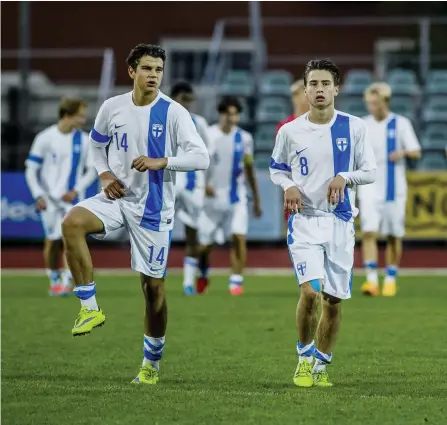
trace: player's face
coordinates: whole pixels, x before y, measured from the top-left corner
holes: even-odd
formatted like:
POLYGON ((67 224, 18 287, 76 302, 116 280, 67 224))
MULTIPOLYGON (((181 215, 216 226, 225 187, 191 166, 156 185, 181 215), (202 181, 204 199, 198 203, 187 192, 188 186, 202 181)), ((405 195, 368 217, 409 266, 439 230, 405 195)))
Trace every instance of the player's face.
POLYGON ((150 93, 154 91, 157 91, 161 84, 163 76, 164 66, 163 60, 160 58, 156 58, 149 56, 142 56, 139 61, 135 71, 131 66, 128 70, 130 76, 134 81, 134 83, 142 93, 150 93))
POLYGON ((238 125, 240 118, 240 116, 238 110, 235 106, 229 106, 226 112, 225 112, 220 115, 221 123, 225 126, 232 127, 238 125))
POLYGON ((70 124, 75 128, 82 129, 86 122, 86 116, 87 108, 83 106, 81 106, 75 115, 67 117, 70 121, 70 124))
POLYGON ((311 70, 307 78, 307 85, 305 89, 306 96, 311 106, 320 109, 324 109, 334 103, 334 97, 338 95, 338 91, 339 87, 334 85, 333 75, 328 70, 311 70))
POLYGON ((387 111, 387 104, 379 95, 375 94, 368 94, 365 99, 366 107, 369 113, 372 115, 377 118, 386 115, 387 111))
POLYGON ((184 107, 189 111, 190 111, 195 100, 194 94, 190 93, 180 93, 174 100, 181 104, 184 107))

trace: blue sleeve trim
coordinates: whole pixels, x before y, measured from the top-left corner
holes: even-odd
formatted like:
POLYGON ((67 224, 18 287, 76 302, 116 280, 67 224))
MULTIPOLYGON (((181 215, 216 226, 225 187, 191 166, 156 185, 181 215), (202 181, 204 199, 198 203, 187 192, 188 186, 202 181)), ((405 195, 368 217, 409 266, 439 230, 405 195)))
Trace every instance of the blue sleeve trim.
POLYGON ((29 155, 27 159, 31 161, 35 162, 39 164, 43 164, 43 158, 33 155, 29 155))
POLYGON ((90 136, 95 142, 102 143, 108 143, 109 141, 109 137, 106 135, 102 135, 102 134, 98 132, 93 128, 91 131, 90 136))
POLYGON ((284 163, 276 163, 274 159, 272 158, 271 157, 270 168, 277 169, 277 170, 290 172, 292 171, 290 166, 284 163))

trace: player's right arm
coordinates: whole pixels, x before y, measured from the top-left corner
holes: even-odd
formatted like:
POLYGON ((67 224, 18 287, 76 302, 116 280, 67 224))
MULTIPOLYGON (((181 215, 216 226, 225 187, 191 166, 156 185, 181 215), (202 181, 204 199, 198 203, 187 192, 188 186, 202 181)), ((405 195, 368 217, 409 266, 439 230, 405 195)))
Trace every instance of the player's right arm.
POLYGON ((38 173, 44 163, 44 159, 47 148, 47 141, 44 135, 40 133, 35 137, 28 157, 25 163, 26 167, 25 176, 28 186, 33 197, 36 202, 36 208, 38 211, 45 210, 47 206, 45 198, 45 192, 40 183, 38 177, 38 173))
POLYGON ((298 188, 292 179, 292 171, 289 159, 289 143, 287 137, 287 135, 281 127, 276 137, 276 141, 272 155, 269 169, 272 182, 277 185, 282 187, 285 193, 284 198, 284 207, 286 211, 295 212, 301 210, 301 195, 298 188))
POLYGON ((114 176, 109 167, 106 149, 110 142, 112 136, 109 132, 109 104, 106 100, 102 105, 96 117, 94 126, 90 134, 90 141, 92 160, 101 182, 106 197, 110 199, 117 199, 124 196, 124 185, 114 176))

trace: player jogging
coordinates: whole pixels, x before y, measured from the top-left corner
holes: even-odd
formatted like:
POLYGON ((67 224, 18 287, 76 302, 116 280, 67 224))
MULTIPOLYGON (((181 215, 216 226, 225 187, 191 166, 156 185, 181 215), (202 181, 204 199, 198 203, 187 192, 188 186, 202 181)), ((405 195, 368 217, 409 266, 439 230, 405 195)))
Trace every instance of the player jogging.
POLYGON ((405 158, 418 159, 421 155, 420 146, 409 118, 394 113, 389 110, 389 103, 392 95, 390 86, 386 83, 378 82, 366 88, 364 98, 370 115, 364 118, 366 124, 377 163, 377 177, 375 183, 359 188, 360 223, 363 234, 362 246, 364 263, 366 274, 366 280, 361 289, 365 295, 379 295, 377 265, 378 259, 377 232, 387 237, 386 254, 386 272, 381 295, 393 297, 396 293, 396 278, 402 253, 402 238, 405 232, 405 220, 407 193, 406 170, 405 158))
MULTIPOLYGON (((185 295, 191 295, 195 294, 195 278, 198 261, 199 249, 197 237, 198 219, 203 208, 205 193, 205 172, 192 170, 185 173, 180 173, 177 175, 176 188, 176 210, 177 218, 185 225, 186 255, 184 259, 183 274, 183 290, 185 295)), ((193 86, 187 82, 178 82, 171 89, 171 98, 179 103, 189 111, 195 101, 193 86)), ((207 147, 209 148, 208 137, 207 133, 208 129, 208 125, 204 117, 191 112, 191 116, 199 134, 207 147)))
POLYGON ((356 185, 367 184, 374 181, 376 168, 374 156, 366 135, 366 126, 362 119, 334 110, 334 98, 339 92, 339 69, 329 60, 312 60, 307 64, 304 77, 306 94, 310 105, 310 112, 283 126, 279 131, 272 157, 270 169, 272 181, 285 190, 285 207, 292 211, 288 224, 287 243, 300 289, 300 296, 296 312, 298 364, 293 379, 294 384, 301 387, 320 386, 332 386, 326 370, 326 365, 331 363, 332 353, 340 322, 341 300, 351 298, 352 272, 355 240, 353 219, 359 213, 354 206, 356 185), (322 292, 322 313, 317 327, 316 310, 319 290, 322 292), (317 343, 313 342, 316 334, 317 343))
POLYGON ((100 194, 82 202, 70 211, 63 221, 63 233, 67 254, 67 258, 76 286, 73 291, 81 301, 81 310, 72 330, 74 336, 88 334, 95 328, 104 324, 106 315, 97 305, 92 262, 85 238, 88 233, 100 238, 113 231, 124 227, 129 234, 131 246, 131 267, 139 273, 146 306, 144 322, 145 330, 143 350, 144 354, 143 363, 134 383, 156 384, 159 378, 159 363, 163 353, 167 320, 167 309, 164 282, 174 216, 175 189, 175 171, 187 171, 207 168, 209 164, 209 155, 203 142, 198 134, 188 111, 159 91, 164 69, 165 51, 159 46, 140 44, 131 50, 127 60, 129 74, 135 84, 131 92, 111 98, 104 102, 99 111, 90 137, 96 169, 102 182, 103 190, 100 194), (177 151, 180 146, 183 153, 177 157, 177 151))
POLYGON ((50 281, 49 294, 54 296, 61 295, 67 295, 71 293, 71 274, 64 254, 63 259, 64 269, 60 272, 59 267, 60 255, 63 250, 62 235, 62 220, 66 213, 80 200, 84 199, 86 189, 94 182, 97 177, 89 150, 88 134, 80 130, 85 125, 87 104, 80 99, 68 98, 62 98, 59 108, 59 121, 36 135, 26 162, 26 168, 25 177, 31 193, 36 203, 36 210, 41 212, 42 222, 45 234, 44 253, 44 260, 47 274, 50 281))

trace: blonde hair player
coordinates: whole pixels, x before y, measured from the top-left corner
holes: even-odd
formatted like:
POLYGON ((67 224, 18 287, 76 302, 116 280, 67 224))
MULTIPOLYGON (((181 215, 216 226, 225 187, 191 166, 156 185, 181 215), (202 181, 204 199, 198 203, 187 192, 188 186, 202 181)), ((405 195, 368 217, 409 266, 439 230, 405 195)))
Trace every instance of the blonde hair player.
POLYGON ((309 104, 307 99, 305 93, 304 79, 299 79, 292 84, 290 88, 291 99, 293 106, 293 114, 278 124, 276 129, 277 133, 281 127, 285 124, 292 121, 298 117, 309 111, 309 104))
POLYGON ((386 254, 386 274, 382 290, 382 296, 394 296, 396 292, 396 278, 402 253, 402 240, 405 230, 405 215, 407 194, 406 169, 405 158, 415 159, 420 157, 420 146, 409 118, 390 112, 389 106, 392 94, 391 86, 384 82, 375 82, 365 90, 364 99, 370 115, 364 118, 370 137, 377 163, 377 174, 376 181, 369 185, 359 187, 358 191, 360 212, 360 220, 363 237, 362 249, 367 281, 362 285, 361 289, 364 294, 374 296, 379 295, 377 264, 378 259, 377 238, 378 233, 387 237, 386 254))

